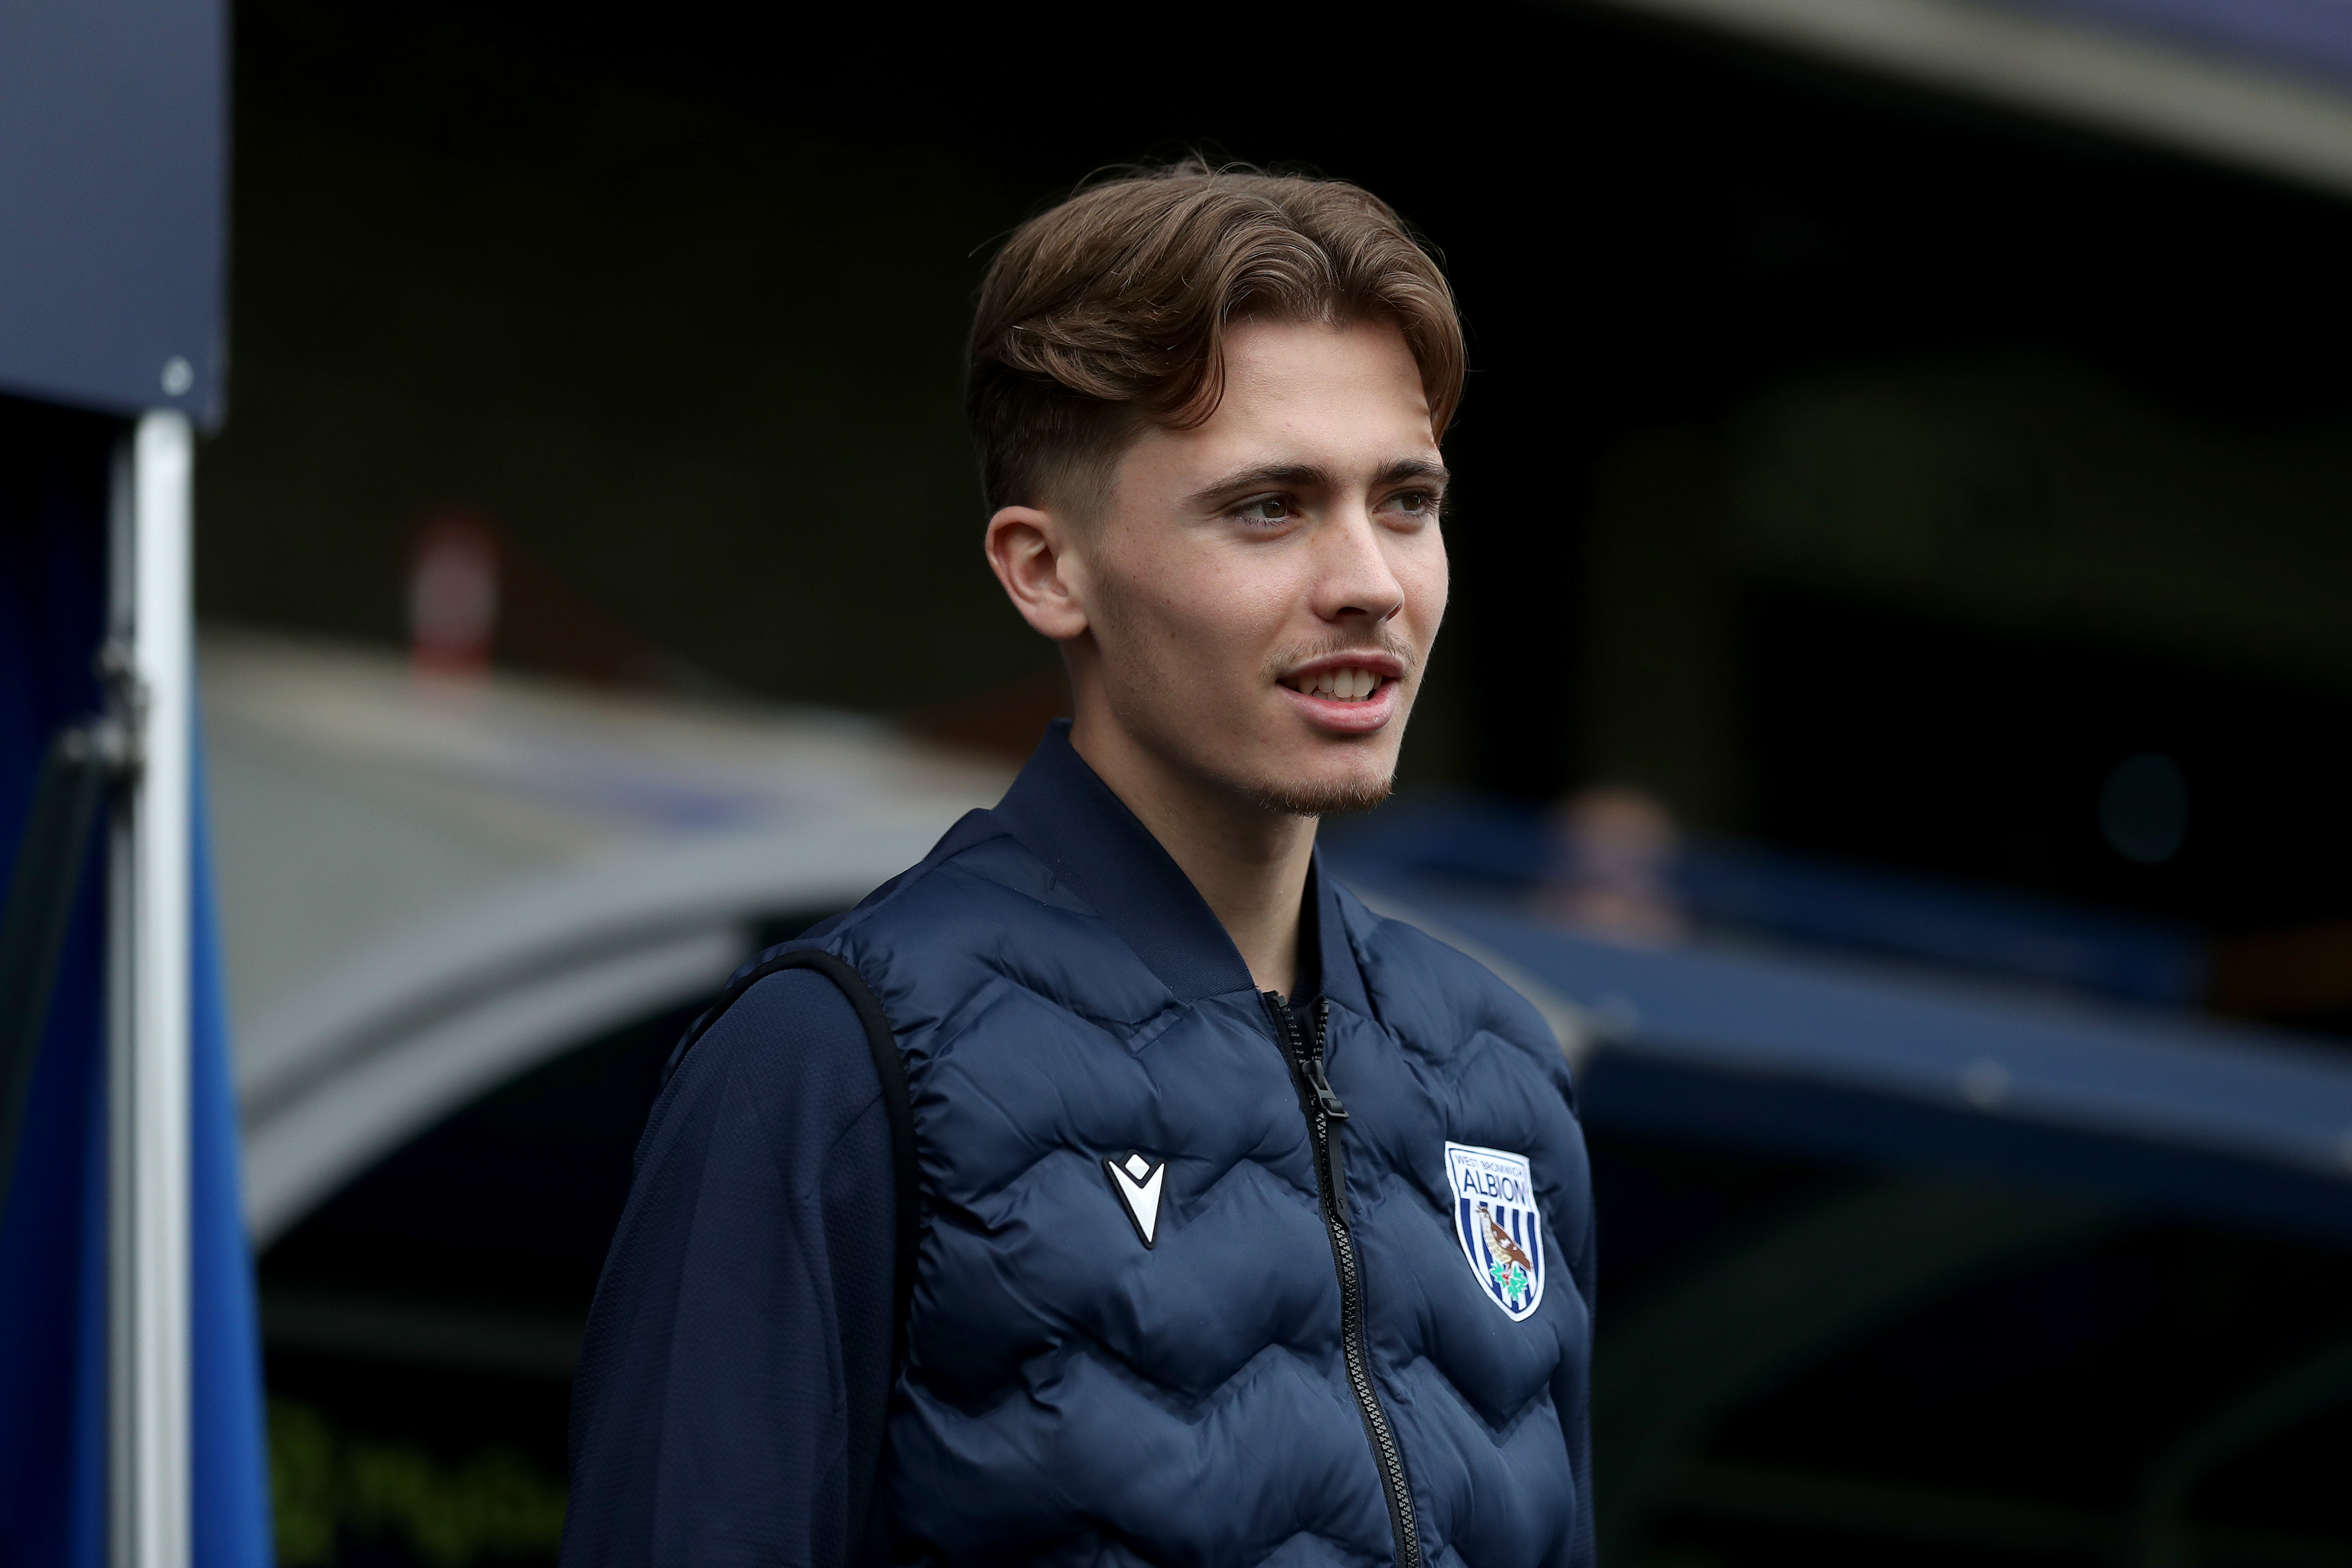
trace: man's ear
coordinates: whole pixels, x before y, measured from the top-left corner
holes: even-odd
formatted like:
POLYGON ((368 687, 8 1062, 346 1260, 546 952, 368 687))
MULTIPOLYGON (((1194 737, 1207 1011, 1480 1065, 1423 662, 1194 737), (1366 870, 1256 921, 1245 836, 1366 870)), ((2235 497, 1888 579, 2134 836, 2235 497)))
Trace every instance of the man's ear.
POLYGON ((988 561, 1013 604, 1033 628, 1055 641, 1067 642, 1087 631, 1089 617, 1082 601, 1084 568, 1072 549, 1074 531, 1066 519, 1055 512, 1023 506, 1011 506, 999 510, 990 520, 984 546, 988 561))

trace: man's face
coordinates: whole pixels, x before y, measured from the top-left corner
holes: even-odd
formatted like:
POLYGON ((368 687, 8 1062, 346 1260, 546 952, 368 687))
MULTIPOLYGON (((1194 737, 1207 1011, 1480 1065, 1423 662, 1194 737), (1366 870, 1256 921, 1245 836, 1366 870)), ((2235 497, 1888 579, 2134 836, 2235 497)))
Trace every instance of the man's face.
POLYGON ((1148 427, 1121 456, 1097 522, 1077 533, 1066 577, 1086 615, 1092 655, 1076 660, 1080 681, 1097 680, 1108 716, 1163 765, 1265 807, 1310 816, 1367 807, 1386 795, 1412 701, 1446 603, 1449 574, 1438 516, 1446 481, 1416 363, 1399 332, 1385 322, 1336 327, 1258 321, 1229 331, 1225 395, 1212 419, 1190 431, 1148 427))

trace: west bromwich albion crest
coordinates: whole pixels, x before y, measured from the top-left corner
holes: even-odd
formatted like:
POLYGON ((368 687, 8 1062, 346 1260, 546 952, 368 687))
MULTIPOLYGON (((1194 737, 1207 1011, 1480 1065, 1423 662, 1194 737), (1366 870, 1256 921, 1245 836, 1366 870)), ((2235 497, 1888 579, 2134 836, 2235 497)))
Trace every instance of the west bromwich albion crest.
POLYGON ((1541 1302, 1544 1282, 1544 1243, 1528 1161, 1517 1153, 1447 1142, 1445 1148, 1448 1175, 1454 1200, 1457 1237, 1480 1288, 1516 1322, 1531 1315, 1541 1302))

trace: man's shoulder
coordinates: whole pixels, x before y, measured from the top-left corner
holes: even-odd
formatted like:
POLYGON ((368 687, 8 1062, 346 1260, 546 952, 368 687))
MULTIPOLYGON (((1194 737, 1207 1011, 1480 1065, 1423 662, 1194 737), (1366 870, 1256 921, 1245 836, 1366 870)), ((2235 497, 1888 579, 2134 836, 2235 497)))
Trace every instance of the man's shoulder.
POLYGON ((800 1191, 814 1179, 809 1152, 833 1148, 845 1130, 868 1113, 882 1091, 858 1011, 835 978, 818 968, 759 966, 755 964, 681 1037, 665 1068, 664 1080, 636 1149, 635 1165, 642 1179, 648 1166, 713 1159, 773 1161, 787 1190, 800 1191))
POLYGON ((852 909, 820 921, 796 937, 757 952, 730 974, 718 999, 684 1032, 665 1067, 665 1105, 686 1081, 747 1078, 752 1089, 793 1084, 818 1064, 867 1048, 866 1019, 876 979, 871 938, 877 925, 886 931, 909 910, 919 911, 972 876, 1020 871, 1020 855, 1006 855, 1011 837, 991 812, 975 809, 961 817, 919 862, 878 886, 852 909))
POLYGON ((798 943, 761 954, 743 968, 720 999, 688 1030, 670 1064, 665 1100, 683 1086, 689 1097, 710 1094, 763 1104, 800 1095, 804 1082, 837 1079, 840 1062, 866 1055, 865 1032, 857 1009, 837 979, 822 968, 776 961, 798 943))

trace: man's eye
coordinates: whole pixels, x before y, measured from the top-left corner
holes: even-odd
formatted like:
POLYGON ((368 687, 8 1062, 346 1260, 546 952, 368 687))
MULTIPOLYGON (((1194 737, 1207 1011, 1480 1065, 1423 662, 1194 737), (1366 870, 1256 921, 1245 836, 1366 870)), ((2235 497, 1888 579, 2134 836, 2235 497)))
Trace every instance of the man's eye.
POLYGON ((1412 516, 1423 518, 1434 515, 1439 510, 1439 497, 1432 490, 1413 489, 1401 492, 1391 498, 1388 506, 1390 510, 1404 512, 1412 516))
POLYGON ((1261 497, 1243 503, 1235 509, 1235 515, 1244 521, 1255 522, 1278 522, 1291 520, 1296 514, 1288 500, 1280 497, 1261 497))

